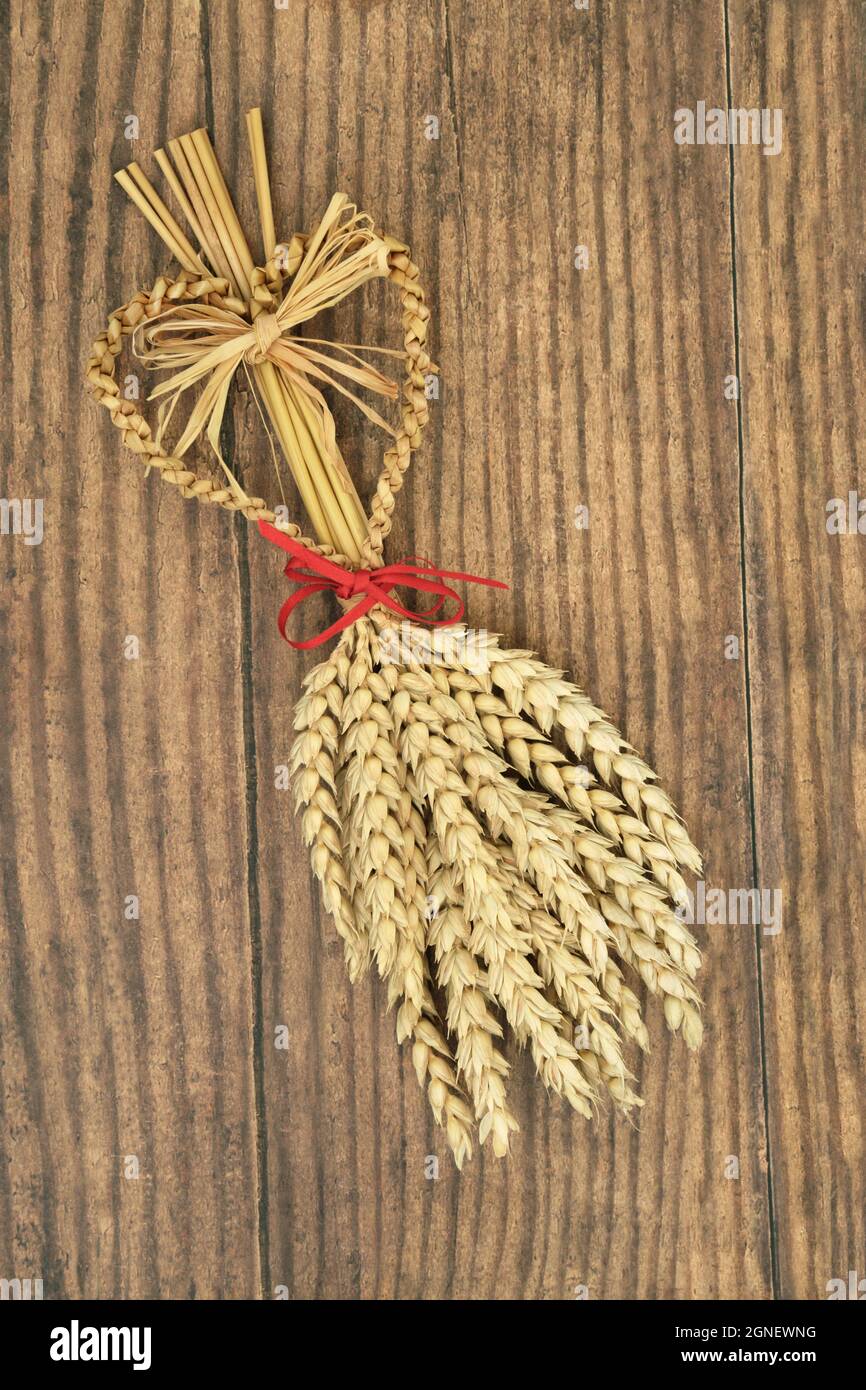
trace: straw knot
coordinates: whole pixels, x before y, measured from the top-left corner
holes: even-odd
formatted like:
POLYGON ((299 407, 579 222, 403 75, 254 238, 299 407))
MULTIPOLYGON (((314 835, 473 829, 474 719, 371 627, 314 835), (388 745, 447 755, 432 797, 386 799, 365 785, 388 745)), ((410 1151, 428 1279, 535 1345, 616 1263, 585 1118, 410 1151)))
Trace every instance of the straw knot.
POLYGON ((250 348, 245 355, 246 359, 250 365, 258 365, 265 361, 272 345, 281 335, 282 330, 275 313, 264 312, 258 315, 253 321, 252 327, 256 338, 256 345, 250 348))

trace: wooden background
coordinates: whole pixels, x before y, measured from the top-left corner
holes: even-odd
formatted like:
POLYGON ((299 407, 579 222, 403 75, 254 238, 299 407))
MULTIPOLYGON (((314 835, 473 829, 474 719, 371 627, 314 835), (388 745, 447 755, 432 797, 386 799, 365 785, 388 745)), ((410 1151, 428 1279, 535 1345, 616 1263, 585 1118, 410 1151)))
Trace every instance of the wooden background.
MULTIPOLYGON (((1 536, 0 1277, 43 1278, 45 1297, 561 1299, 585 1285, 591 1298, 824 1298, 828 1279, 866 1273, 866 1169, 863 1144, 866 800, 865 538, 827 535, 826 500, 864 486, 864 177, 866 13, 857 0, 590 0, 585 12, 568 0, 291 0, 283 11, 270 0, 6 0, 0 25, 4 141, 2 496, 45 499, 44 543, 1 536), (782 891, 782 933, 719 925, 704 931, 707 1042, 692 1058, 649 1007, 654 1054, 638 1070, 646 1105, 639 1123, 571 1119, 518 1059, 512 1088, 522 1131, 507 1165, 485 1154, 456 1174, 373 981, 352 990, 311 880, 288 795, 274 786, 290 747, 292 705, 315 654, 291 654, 275 634, 281 569, 241 521, 186 500, 143 473, 80 387, 85 358, 108 310, 154 279, 165 255, 110 175, 173 135, 207 123, 241 204, 253 215, 241 116, 256 103, 265 110, 280 227, 305 228, 339 186, 412 247, 431 293, 442 394, 401 504, 390 555, 419 551, 512 582, 509 594, 470 593, 472 618, 572 669, 662 774, 707 854, 707 884, 782 891), (672 112, 697 104, 782 108, 783 150, 675 145, 672 112), (439 1180, 425 1178, 426 1155, 441 1157, 439 1180), (728 375, 741 377, 740 402, 725 397, 728 375), (136 144, 123 134, 128 114, 141 121, 136 144)), ((257 413, 239 393, 230 446, 247 479, 266 467, 257 413)), ((347 311, 353 332, 387 342, 395 312, 381 285, 347 311)), ((366 482, 376 474, 376 433, 343 412, 348 457, 366 482)))

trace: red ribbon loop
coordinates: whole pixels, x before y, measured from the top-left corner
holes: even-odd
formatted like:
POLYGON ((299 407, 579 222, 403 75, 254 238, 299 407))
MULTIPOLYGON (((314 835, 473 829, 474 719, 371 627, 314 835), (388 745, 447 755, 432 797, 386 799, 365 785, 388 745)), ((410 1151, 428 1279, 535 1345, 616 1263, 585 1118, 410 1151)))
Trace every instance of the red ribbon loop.
POLYGON ((407 557, 397 563, 373 571, 345 569, 324 556, 311 551, 269 523, 259 519, 258 526, 263 537, 290 555, 284 573, 297 586, 296 591, 282 604, 277 623, 282 636, 293 648, 305 650, 317 647, 344 630, 378 605, 413 622, 424 623, 432 627, 441 627, 459 623, 466 607, 456 591, 443 581, 456 580, 504 589, 509 586, 499 581, 462 572, 442 570, 426 562, 422 564, 417 557, 407 557), (304 641, 294 641, 287 636, 286 626, 293 609, 309 595, 330 589, 342 600, 360 599, 358 603, 322 632, 304 641), (390 591, 398 585, 436 596, 436 600, 429 609, 416 614, 391 597, 390 591), (436 619, 435 615, 449 597, 457 604, 457 611, 451 617, 436 619))

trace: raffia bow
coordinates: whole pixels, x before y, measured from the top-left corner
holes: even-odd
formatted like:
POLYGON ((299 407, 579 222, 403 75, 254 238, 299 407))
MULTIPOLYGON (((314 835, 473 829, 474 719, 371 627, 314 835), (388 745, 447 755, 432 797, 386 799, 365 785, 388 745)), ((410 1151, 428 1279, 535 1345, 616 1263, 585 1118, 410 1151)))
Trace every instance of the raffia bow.
POLYGON ((338 470, 345 469, 336 441, 334 418, 316 382, 328 385, 353 402, 371 421, 394 438, 394 427, 344 383, 349 382, 393 400, 398 396, 397 384, 357 355, 360 350, 400 356, 391 350, 295 336, 291 330, 336 304, 370 279, 389 276, 389 244, 375 233, 368 215, 358 212, 343 193, 333 197, 279 303, 261 271, 245 316, 230 307, 207 303, 174 307, 141 327, 134 346, 139 359, 151 369, 182 368, 152 391, 150 399, 163 399, 157 439, 161 439, 183 392, 209 377, 172 452, 181 458, 198 437, 205 433, 234 489, 243 491, 221 456, 219 439, 231 382, 240 365, 258 367, 271 362, 281 375, 288 391, 300 393, 319 415, 325 448, 338 470), (325 354, 323 346, 340 356, 325 354))

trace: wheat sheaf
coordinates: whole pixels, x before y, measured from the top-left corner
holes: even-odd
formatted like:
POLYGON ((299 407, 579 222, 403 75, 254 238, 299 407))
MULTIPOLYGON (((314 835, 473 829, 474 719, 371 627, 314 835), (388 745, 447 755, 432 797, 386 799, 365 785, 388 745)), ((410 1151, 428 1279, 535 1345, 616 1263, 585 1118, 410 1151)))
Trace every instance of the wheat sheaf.
POLYGON ((407 246, 376 231, 343 195, 336 195, 315 231, 277 242, 260 112, 246 117, 263 252, 257 265, 209 139, 202 129, 171 142, 155 156, 193 241, 136 163, 117 177, 181 265, 113 313, 87 361, 87 382, 132 451, 186 496, 238 511, 291 555, 285 571, 299 588, 280 616, 282 629, 296 600, 328 587, 343 605, 333 648, 307 676, 295 713, 291 762, 305 843, 354 982, 372 966, 385 982, 399 1042, 410 1044, 413 1067, 459 1168, 479 1142, 504 1157, 519 1126, 508 1102, 507 1034, 528 1051, 542 1083, 588 1120, 607 1102, 626 1112, 640 1105, 624 1050, 649 1044, 637 988, 659 997, 667 1024, 695 1049, 703 1036, 696 979, 701 953, 676 907, 687 897, 682 871, 700 873, 701 858, 655 774, 581 689, 531 654, 440 614, 447 572, 415 562, 386 567, 382 556, 398 493, 426 419, 428 306, 407 246), (400 296, 405 370, 399 422, 393 425, 356 392, 360 389, 394 401, 398 387, 368 363, 365 349, 298 335, 296 329, 376 276, 390 280, 400 296), (312 540, 264 499, 249 495, 219 452, 220 429, 231 379, 245 370, 281 450, 274 459, 279 497, 284 498, 287 466, 316 534, 312 540), (327 393, 340 391, 391 437, 368 512, 363 508, 337 443, 327 393), (146 365, 171 375, 152 394, 162 402, 156 431, 114 380, 117 359, 128 340, 146 365), (424 621, 393 598, 401 584, 440 596, 424 621), (202 435, 211 442, 215 463, 209 476, 191 469, 184 455, 202 435), (175 407, 193 386, 199 391, 179 438, 168 444, 175 407))

